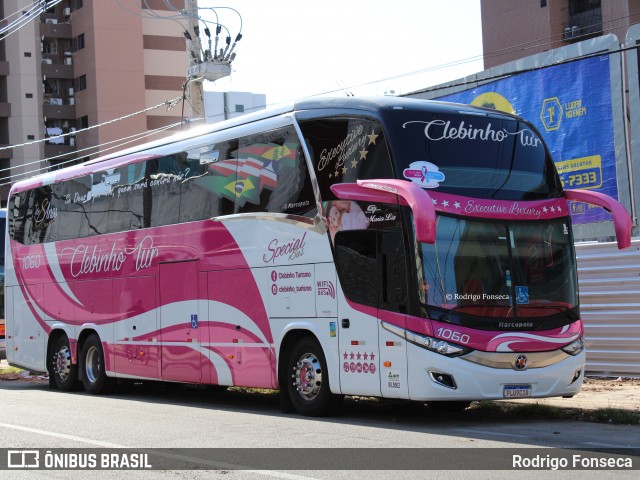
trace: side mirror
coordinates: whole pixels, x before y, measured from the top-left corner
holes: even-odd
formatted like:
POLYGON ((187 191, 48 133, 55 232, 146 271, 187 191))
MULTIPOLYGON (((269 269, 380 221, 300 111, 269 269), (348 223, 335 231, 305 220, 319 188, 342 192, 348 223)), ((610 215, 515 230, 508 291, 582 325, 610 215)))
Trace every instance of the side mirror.
POLYGON ((576 201, 583 202, 602 207, 613 215, 613 219, 617 242, 619 250, 631 246, 631 229, 632 223, 630 215, 620 202, 602 193, 579 189, 577 190, 565 190, 565 198, 570 201, 576 201))
POLYGON ((432 199, 425 190, 410 182, 404 180, 388 179, 375 179, 373 180, 357 180, 357 183, 339 183, 331 186, 331 190, 338 198, 346 200, 359 200, 398 204, 409 206, 412 210, 417 241, 431 244, 435 243, 436 235, 436 214, 432 199))

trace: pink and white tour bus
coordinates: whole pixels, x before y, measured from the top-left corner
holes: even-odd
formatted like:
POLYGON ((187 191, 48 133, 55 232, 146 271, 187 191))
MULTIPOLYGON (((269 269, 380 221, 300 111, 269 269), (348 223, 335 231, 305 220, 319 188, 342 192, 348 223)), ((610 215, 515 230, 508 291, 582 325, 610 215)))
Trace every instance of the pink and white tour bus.
POLYGON ((81 384, 93 395, 111 391, 117 378, 279 389, 282 409, 308 415, 328 414, 344 394, 422 401, 434 408, 461 409, 474 400, 525 397, 574 396, 580 389, 584 375, 585 355, 577 289, 576 265, 568 201, 587 202, 611 211, 620 249, 630 244, 630 216, 616 200, 594 192, 563 189, 549 152, 533 126, 520 118, 493 110, 406 98, 305 99, 290 106, 258 112, 18 182, 11 188, 8 208, 5 282, 7 358, 12 365, 49 373, 51 387, 67 391, 81 384))

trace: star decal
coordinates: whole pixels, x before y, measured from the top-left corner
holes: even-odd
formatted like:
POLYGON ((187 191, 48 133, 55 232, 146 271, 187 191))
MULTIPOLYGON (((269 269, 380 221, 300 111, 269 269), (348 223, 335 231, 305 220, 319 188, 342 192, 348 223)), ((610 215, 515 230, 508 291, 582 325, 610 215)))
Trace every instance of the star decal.
POLYGON ((372 144, 376 145, 376 139, 378 136, 379 135, 375 134, 375 129, 369 136, 368 134, 369 141, 369 145, 372 144))
POLYGON ((351 168, 355 169, 356 167, 357 169, 358 161, 354 159, 353 159, 351 162, 351 168))
POLYGON ((368 154, 368 151, 363 149, 364 150, 359 151, 360 155, 360 159, 362 160, 366 159, 366 155, 368 154))
POLYGON ((368 360, 369 355, 366 353, 364 355, 364 360, 368 360))
POLYGON ((446 200, 445 199, 442 203, 444 207, 448 207, 449 206, 449 202, 446 200))
POLYGON ((346 174, 348 170, 346 166, 345 166, 343 167, 342 168, 342 174, 344 175, 346 174))
POLYGON ((557 212, 562 212, 561 208, 559 205, 557 208, 556 206, 557 212))
POLYGON ((461 205, 460 204, 460 203, 456 201, 455 203, 454 201, 454 207, 457 209, 459 209, 461 205))
POLYGON ((333 178, 333 175, 330 173, 328 177, 329 177, 329 179, 333 178))
POLYGON ((355 355, 352 351, 350 354, 350 358, 352 361, 355 357, 355 355))
POLYGON ((370 355, 370 359, 373 360, 375 359, 375 354, 373 353, 371 354, 370 355))
POLYGON ((555 208, 553 205, 551 208, 551 212, 555 213, 555 208))
POLYGON ((344 355, 343 353, 343 358, 346 360, 348 357, 348 353, 345 351, 344 355))
POLYGON ((336 170, 334 173, 334 178, 338 178, 339 174, 339 170, 336 170))
POLYGON ((436 205, 437 205, 437 200, 436 199, 432 199, 433 204, 436 205))
POLYGON ((357 359, 360 360, 362 359, 362 356, 360 352, 358 352, 357 355, 357 359))
POLYGON ((544 207, 542 209, 544 213, 548 213, 548 210, 546 206, 542 206, 544 207))

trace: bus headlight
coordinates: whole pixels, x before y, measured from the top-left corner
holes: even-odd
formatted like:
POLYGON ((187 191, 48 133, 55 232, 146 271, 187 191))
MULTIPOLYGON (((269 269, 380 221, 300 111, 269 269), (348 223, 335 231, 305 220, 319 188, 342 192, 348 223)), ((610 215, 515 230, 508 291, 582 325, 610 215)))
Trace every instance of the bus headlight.
POLYGON ((471 349, 467 347, 463 347, 456 344, 451 343, 447 341, 426 336, 409 331, 406 331, 406 340, 420 347, 425 348, 436 353, 451 357, 463 355, 471 351, 471 349))
POLYGON ((564 352, 574 356, 578 354, 584 349, 584 345, 582 337, 580 337, 580 338, 576 340, 568 345, 562 348, 564 352))

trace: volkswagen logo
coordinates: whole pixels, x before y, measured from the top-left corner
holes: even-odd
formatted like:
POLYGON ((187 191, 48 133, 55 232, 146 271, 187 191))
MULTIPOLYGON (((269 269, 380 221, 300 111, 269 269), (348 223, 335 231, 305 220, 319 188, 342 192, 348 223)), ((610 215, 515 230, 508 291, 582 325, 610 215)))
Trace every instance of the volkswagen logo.
POLYGON ((516 369, 521 370, 522 370, 526 369, 527 365, 527 358, 526 356, 521 354, 516 357, 515 362, 514 364, 516 369))

